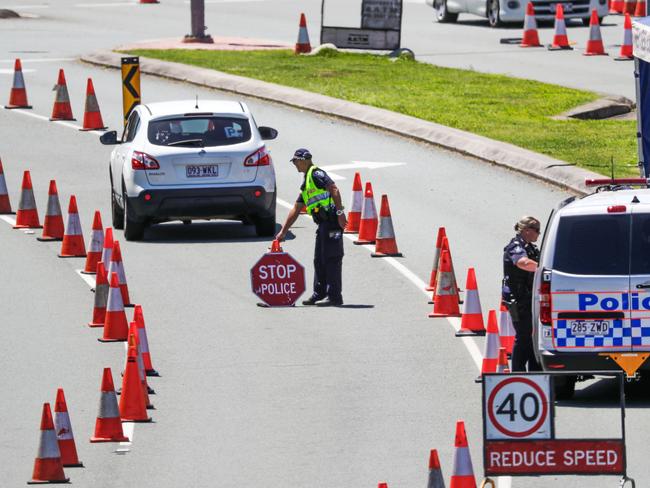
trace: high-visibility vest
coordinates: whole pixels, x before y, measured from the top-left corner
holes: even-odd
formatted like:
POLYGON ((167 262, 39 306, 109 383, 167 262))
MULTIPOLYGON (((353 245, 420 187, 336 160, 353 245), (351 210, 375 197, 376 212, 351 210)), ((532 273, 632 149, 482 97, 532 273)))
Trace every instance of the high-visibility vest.
POLYGON ((313 181, 312 173, 317 167, 313 165, 308 170, 305 181, 305 188, 302 192, 302 197, 306 206, 306 210, 309 215, 320 210, 320 206, 326 208, 332 206, 332 201, 330 193, 325 189, 318 188, 313 181))

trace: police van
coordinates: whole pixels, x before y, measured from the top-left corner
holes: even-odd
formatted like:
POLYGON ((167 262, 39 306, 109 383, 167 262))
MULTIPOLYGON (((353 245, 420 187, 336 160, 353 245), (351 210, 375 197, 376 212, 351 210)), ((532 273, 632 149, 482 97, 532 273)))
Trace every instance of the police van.
POLYGON ((537 358, 544 370, 585 372, 556 384, 556 396, 562 400, 573 396, 576 381, 587 377, 590 371, 625 370, 629 378, 650 371, 650 361, 645 361, 650 350, 650 196, 649 179, 612 179, 587 181, 588 186, 597 186, 596 192, 582 198, 571 197, 558 205, 551 214, 544 233, 539 266, 535 276, 533 307, 533 336, 537 358))

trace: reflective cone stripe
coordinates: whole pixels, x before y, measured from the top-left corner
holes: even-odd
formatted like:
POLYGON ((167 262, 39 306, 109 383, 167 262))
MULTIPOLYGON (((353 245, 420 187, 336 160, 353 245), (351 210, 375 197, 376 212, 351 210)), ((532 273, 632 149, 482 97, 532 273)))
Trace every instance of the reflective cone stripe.
POLYGON ((299 27, 299 31, 297 43, 295 44, 294 53, 296 54, 307 53, 311 52, 311 47, 307 27, 305 14, 301 12, 299 27))
POLYGON ((16 215, 16 223, 13 227, 14 229, 29 228, 41 228, 40 222, 34 196, 30 173, 27 169, 23 175, 20 198, 18 208, 16 215))
POLYGON ((352 242, 355 244, 374 244, 375 242, 378 224, 378 218, 374 201, 374 197, 371 183, 367 182, 365 186, 364 198, 363 202, 361 219, 359 229, 358 239, 352 242))
MULTIPOLYGON (((449 254, 449 259, 450 263, 451 271, 454 281, 454 283, 458 292, 463 291, 458 287, 457 283, 455 271, 453 263, 453 260, 450 249, 449 240, 447 236, 445 235, 442 240, 441 251, 446 250, 449 254)), ((459 296, 459 303, 461 303, 460 298, 459 296)))
POLYGON ((138 327, 138 337, 143 360, 147 376, 159 376, 159 374, 153 367, 150 354, 144 318, 141 305, 135 305, 134 312, 134 320, 138 327))
POLYGON ((104 263, 101 261, 97 263, 96 272, 96 279, 92 320, 88 324, 89 327, 103 327, 105 321, 107 303, 109 291, 109 285, 107 277, 107 272, 105 268, 104 263))
MULTIPOLYGON (((137 325, 135 322, 131 322, 129 326, 129 334, 128 343, 129 347, 135 347, 136 351, 136 361, 138 368, 139 378, 142 385, 142 391, 147 409, 152 409, 154 408, 150 401, 149 394, 149 389, 146 378, 146 374, 140 348, 137 325)), ((128 362, 128 347, 126 361, 128 362)), ((155 393, 152 389, 151 393, 155 393)))
POLYGON ((61 250, 58 256, 61 257, 86 257, 85 245, 75 196, 71 194, 69 203, 67 223, 63 239, 61 250))
POLYGON ((361 215, 363 203, 363 190, 360 173, 356 172, 354 178, 351 200, 351 208, 347 216, 347 223, 343 233, 358 233, 361 219, 361 215))
POLYGON ((111 260, 112 254, 112 249, 114 244, 113 235, 113 228, 109 227, 105 229, 103 244, 103 249, 101 261, 103 261, 106 267, 110 267, 111 260))
POLYGON ((428 291, 435 291, 436 287, 436 283, 438 267, 440 258, 440 254, 443 242, 443 240, 446 236, 446 232, 444 227, 439 227, 437 237, 432 269, 430 276, 429 286, 425 289, 428 291))
POLYGON ((63 68, 59 70, 57 83, 52 90, 56 92, 52 113, 50 120, 54 121, 59 120, 76 120, 73 116, 66 82, 63 68))
POLYGON ((453 459, 453 470, 450 482, 450 488, 476 488, 476 481, 474 476, 472 463, 464 423, 463 421, 458 421, 456 426, 455 447, 453 459))
MULTIPOLYGON (((619 56, 614 59, 621 60, 631 60, 634 58, 633 53, 633 46, 632 21, 630 15, 626 13, 624 24, 624 37, 619 54, 619 56)), ((643 7, 645 10, 645 1, 643 7)))
POLYGON ((497 367, 497 372, 500 373, 504 373, 508 371, 509 371, 509 366, 507 354, 506 350, 504 347, 500 347, 499 350, 499 357, 497 367))
POLYGON ((122 387, 119 404, 120 417, 123 421, 144 422, 148 422, 152 420, 147 414, 145 401, 142 384, 139 377, 137 362, 137 353, 135 347, 129 347, 127 363, 122 380, 122 387))
POLYGON ((55 416, 54 418, 55 430, 61 455, 61 460, 64 467, 83 467, 83 465, 79 460, 73 433, 63 389, 58 388, 55 404, 55 416))
POLYGON ((0 159, 0 214, 13 214, 11 206, 7 188, 3 169, 2 162, 0 159))
POLYGON ((110 368, 104 368, 101 387, 101 391, 98 415, 96 421, 94 435, 90 438, 90 442, 128 442, 129 438, 124 435, 120 417, 117 399, 115 392, 111 370, 110 368))
POLYGON ((109 276, 113 273, 117 273, 119 285, 121 292, 124 306, 132 306, 130 300, 127 282, 123 264, 119 241, 114 241, 109 269, 109 276))
POLYGON ((637 0, 634 12, 634 17, 645 17, 646 15, 646 0, 637 0))
POLYGON ((32 478, 27 484, 58 483, 66 483, 70 480, 65 477, 62 462, 56 434, 54 428, 54 424, 49 403, 44 403, 43 405, 40 429, 40 440, 37 455, 35 459, 32 478))
POLYGON ((48 194, 48 201, 46 213, 44 218, 44 222, 42 236, 37 239, 40 241, 61 241, 64 235, 64 227, 60 204, 55 180, 50 180, 48 194))
POLYGON ((458 298, 458 291, 456 286, 456 282, 451 269, 451 264, 449 251, 442 249, 434 299, 434 307, 432 312, 428 317, 460 317, 458 298))
POLYGON ((624 3, 623 13, 626 13, 632 15, 635 13, 636 7, 636 0, 625 0, 624 3))
POLYGON ((15 58, 14 69, 13 84, 10 93, 8 105, 5 106, 6 109, 12 109, 19 108, 29 109, 33 108, 28 103, 25 84, 23 77, 21 59, 15 58))
POLYGON ((539 39, 535 15, 534 8, 532 2, 528 2, 525 15, 523 36, 519 47, 540 47, 541 45, 539 39))
POLYGON ((375 252, 370 254, 373 257, 383 257, 388 256, 401 257, 402 253, 399 252, 397 247, 390 209, 387 195, 382 195, 378 228, 376 236, 376 241, 375 252))
POLYGON ((481 336, 485 335, 485 330, 481 305, 479 296, 474 268, 469 268, 467 274, 465 299, 464 303, 460 329, 455 336, 463 336, 472 335, 481 336))
POLYGON ((481 375, 487 373, 493 373, 497 371, 499 349, 500 345, 496 314, 496 310, 490 310, 488 317, 487 334, 485 344, 483 361, 482 362, 481 375))
POLYGON ((507 354, 511 354, 513 349, 515 334, 514 328, 510 314, 506 306, 502 303, 500 307, 499 335, 500 337, 500 345, 505 348, 507 354))
POLYGON ((82 131, 107 129, 104 125, 91 78, 88 78, 87 83, 86 95, 84 113, 82 131))
POLYGON ((110 287, 108 295, 103 333, 103 337, 97 340, 101 342, 107 342, 126 341, 128 337, 128 325, 121 294, 117 274, 114 272, 110 274, 110 287))
POLYGON ((598 20, 598 15, 595 9, 591 11, 590 26, 590 35, 585 52, 584 51, 583 55, 606 55, 604 48, 600 27, 598 20))
POLYGON ((565 49, 572 49, 569 44, 563 10, 562 4, 558 3, 556 6, 555 27, 555 32, 551 46, 549 48, 550 50, 565 49))
POLYGON ((97 264, 102 258, 104 237, 100 211, 96 209, 94 216, 92 228, 92 232, 87 251, 87 257, 84 270, 81 273, 92 274, 96 273, 97 264))
POLYGON ((435 448, 430 451, 429 466, 429 472, 427 488, 445 488, 445 484, 437 451, 435 448))

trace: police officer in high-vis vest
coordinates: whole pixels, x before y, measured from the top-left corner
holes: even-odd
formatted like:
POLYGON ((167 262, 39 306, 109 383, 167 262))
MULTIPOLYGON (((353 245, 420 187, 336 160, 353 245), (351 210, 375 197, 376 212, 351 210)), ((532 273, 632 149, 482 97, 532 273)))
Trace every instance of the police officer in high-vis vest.
POLYGON ((299 172, 304 173, 305 177, 301 188, 301 192, 276 238, 280 241, 284 239, 288 231, 299 216, 304 207, 317 225, 314 259, 315 274, 314 279, 314 290, 312 296, 303 302, 304 305, 339 306, 343 304, 342 289, 343 230, 346 225, 346 219, 339 190, 327 173, 312 163, 312 155, 309 150, 302 148, 296 150, 291 161, 299 172))
POLYGON ((511 315, 516 334, 512 355, 512 372, 536 371, 540 369, 534 354, 532 338, 532 312, 533 278, 539 261, 540 253, 534 242, 538 239, 540 232, 540 221, 530 216, 524 216, 515 225, 516 235, 504 249, 503 259, 504 275, 502 286, 502 298, 509 310, 511 315))

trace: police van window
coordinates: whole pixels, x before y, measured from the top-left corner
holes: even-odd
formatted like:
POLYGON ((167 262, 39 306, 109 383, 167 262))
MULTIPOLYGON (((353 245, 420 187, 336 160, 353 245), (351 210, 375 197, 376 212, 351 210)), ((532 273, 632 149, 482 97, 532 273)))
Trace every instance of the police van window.
POLYGON ((633 214, 632 219, 632 234, 631 257, 631 274, 638 275, 650 275, 650 214, 633 214))
POLYGON ((208 147, 232 145, 248 141, 251 137, 251 128, 248 120, 232 117, 193 117, 189 118, 167 119, 150 121, 148 129, 148 138, 150 143, 162 146, 193 146, 208 147))
POLYGON ((572 274, 593 275, 629 275, 630 253, 629 247, 630 237, 630 218, 628 214, 614 215, 570 216, 562 217, 559 221, 553 268, 560 271, 572 274))

